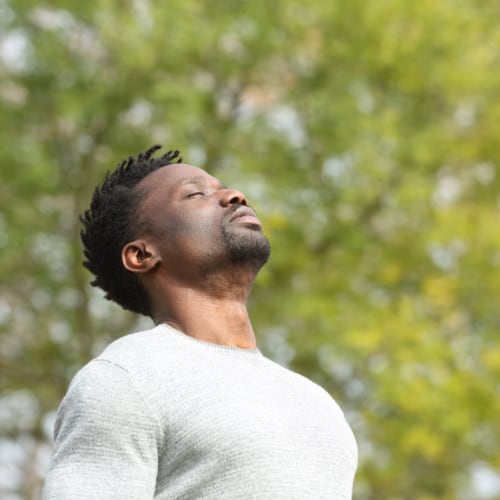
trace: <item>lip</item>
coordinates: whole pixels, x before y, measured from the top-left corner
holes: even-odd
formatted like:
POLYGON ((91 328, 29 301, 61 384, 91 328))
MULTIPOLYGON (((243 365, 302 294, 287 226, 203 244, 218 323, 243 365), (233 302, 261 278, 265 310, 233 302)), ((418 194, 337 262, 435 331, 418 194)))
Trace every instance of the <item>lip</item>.
POLYGON ((261 227, 261 223, 257 217, 255 211, 251 208, 247 206, 242 206, 235 210, 235 211, 229 220, 230 224, 232 222, 244 224, 248 224, 261 227))

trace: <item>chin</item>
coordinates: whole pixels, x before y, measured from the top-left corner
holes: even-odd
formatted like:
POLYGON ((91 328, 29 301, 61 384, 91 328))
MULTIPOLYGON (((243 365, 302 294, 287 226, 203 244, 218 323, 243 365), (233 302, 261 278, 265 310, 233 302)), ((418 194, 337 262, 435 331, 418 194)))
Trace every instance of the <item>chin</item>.
POLYGON ((249 265, 257 271, 266 263, 269 258, 271 249, 269 241, 260 231, 252 230, 233 232, 224 232, 224 238, 228 246, 230 261, 236 264, 245 264, 249 265))

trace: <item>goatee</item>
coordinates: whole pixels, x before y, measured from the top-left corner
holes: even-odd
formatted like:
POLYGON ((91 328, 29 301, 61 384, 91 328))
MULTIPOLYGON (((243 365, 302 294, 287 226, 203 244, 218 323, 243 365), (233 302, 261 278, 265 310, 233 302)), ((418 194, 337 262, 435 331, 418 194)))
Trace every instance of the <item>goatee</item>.
POLYGON ((269 258, 271 249, 268 239, 264 236, 260 230, 243 227, 237 228, 230 224, 223 224, 222 229, 222 234, 228 250, 230 262, 234 264, 245 264, 250 266, 253 270, 257 271, 266 263, 269 258))

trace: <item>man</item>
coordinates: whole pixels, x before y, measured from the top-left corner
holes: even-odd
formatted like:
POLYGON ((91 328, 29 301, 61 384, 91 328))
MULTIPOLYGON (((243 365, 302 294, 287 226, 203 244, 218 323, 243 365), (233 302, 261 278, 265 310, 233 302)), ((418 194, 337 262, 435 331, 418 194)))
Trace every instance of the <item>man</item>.
POLYGON ((337 404, 321 387, 265 358, 258 349, 246 305, 256 275, 270 255, 270 244, 263 234, 260 221, 242 193, 229 188, 203 170, 180 162, 177 150, 155 159, 152 155, 161 146, 156 146, 118 166, 94 192, 90 208, 82 217, 85 265, 96 277, 92 284, 105 290, 107 297, 125 308, 152 317, 156 327, 120 338, 78 373, 60 407, 56 422, 53 461, 44 489, 45 500, 100 499, 273 499, 350 499, 357 458, 355 439, 337 404))

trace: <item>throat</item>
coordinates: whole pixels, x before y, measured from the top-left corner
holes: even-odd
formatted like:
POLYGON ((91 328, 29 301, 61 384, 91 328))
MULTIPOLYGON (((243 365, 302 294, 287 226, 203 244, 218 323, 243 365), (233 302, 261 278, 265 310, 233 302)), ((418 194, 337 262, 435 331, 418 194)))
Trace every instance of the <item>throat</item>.
POLYGON ((171 302, 168 310, 154 316, 155 323, 166 323, 187 335, 200 340, 216 344, 237 347, 245 349, 256 349, 256 339, 246 306, 246 301, 236 300, 234 296, 230 299, 226 297, 218 297, 202 295, 191 290, 184 294, 183 298, 178 298, 175 302, 171 302))

